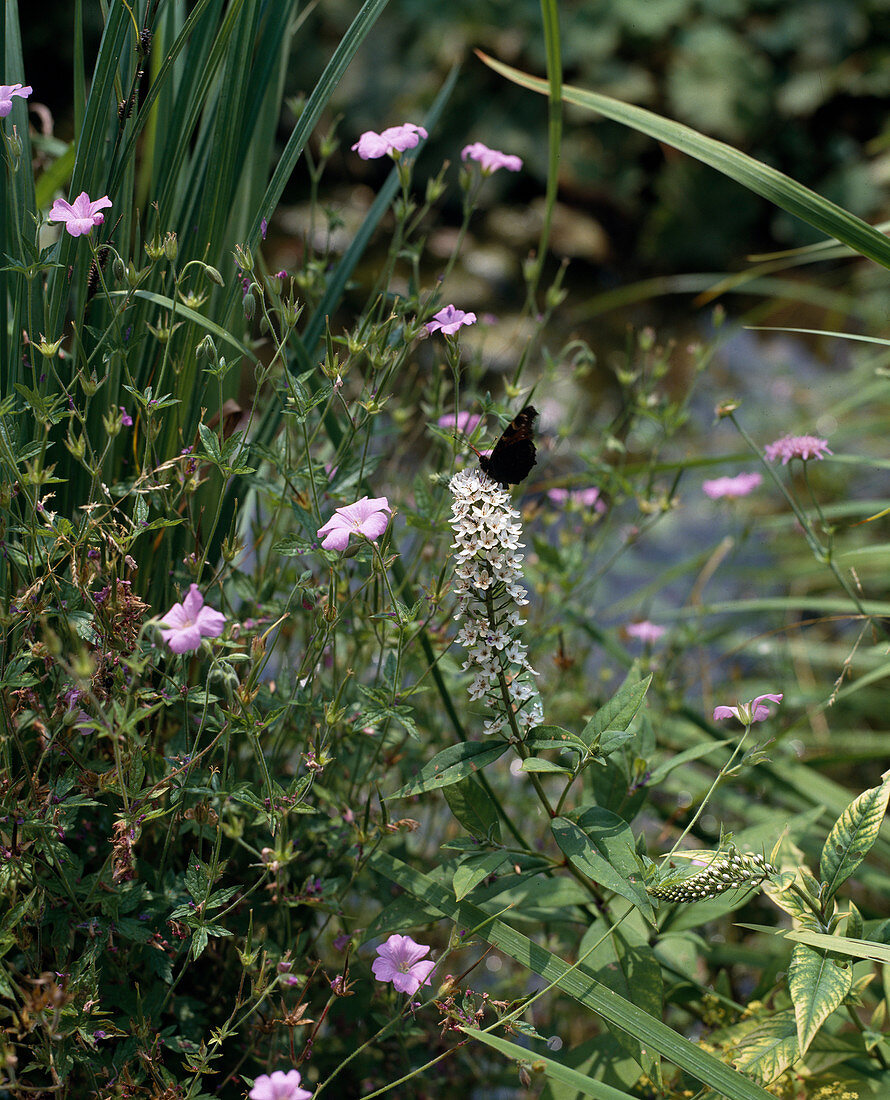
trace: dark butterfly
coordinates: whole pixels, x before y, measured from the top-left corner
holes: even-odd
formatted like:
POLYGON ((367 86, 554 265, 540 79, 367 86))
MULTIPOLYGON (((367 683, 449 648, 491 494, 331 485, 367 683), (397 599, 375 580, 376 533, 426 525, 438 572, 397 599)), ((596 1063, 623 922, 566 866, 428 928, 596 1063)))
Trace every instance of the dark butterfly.
POLYGON ((517 484, 525 479, 536 462, 536 449, 533 440, 533 423, 539 412, 532 406, 525 406, 507 427, 488 456, 479 456, 479 464, 482 471, 505 488, 517 484))

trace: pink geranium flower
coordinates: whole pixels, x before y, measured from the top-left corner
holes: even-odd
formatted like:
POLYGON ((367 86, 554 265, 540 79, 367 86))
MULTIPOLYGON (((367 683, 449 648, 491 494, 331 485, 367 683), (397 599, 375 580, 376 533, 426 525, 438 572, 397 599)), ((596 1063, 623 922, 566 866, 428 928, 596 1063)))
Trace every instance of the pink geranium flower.
POLYGON ((203 597, 197 585, 193 583, 181 604, 176 602, 163 618, 161 633, 163 639, 174 653, 180 654, 197 650, 203 637, 218 637, 222 634, 227 616, 205 605, 203 597))
POLYGON ((476 324, 476 314, 472 312, 466 312, 456 308, 452 303, 441 309, 433 316, 433 320, 426 324, 426 329, 430 333, 440 330, 447 335, 454 335, 462 326, 476 324))
POLYGON ((519 171, 523 165, 522 159, 515 155, 506 154, 490 148, 480 141, 463 147, 461 158, 464 162, 470 159, 479 163, 483 174, 489 175, 500 168, 504 168, 510 171, 519 171))
POLYGON ((33 90, 31 86, 24 86, 19 83, 9 85, 0 84, 0 117, 5 117, 9 115, 13 106, 13 97, 19 97, 26 99, 32 94, 33 90))
POLYGON ((461 411, 454 414, 445 414, 437 420, 437 426, 447 429, 455 430, 466 435, 472 435, 482 418, 477 414, 472 414, 466 411, 461 411))
POLYGON ((317 531, 319 537, 325 536, 321 544, 323 548, 341 551, 346 549, 351 535, 360 534, 374 542, 386 531, 391 510, 386 497, 372 498, 366 496, 350 505, 336 509, 333 517, 317 531))
POLYGON ((84 190, 71 204, 61 198, 56 200, 49 214, 49 221, 64 223, 66 231, 72 236, 88 235, 94 226, 104 223, 104 215, 101 211, 112 206, 112 202, 108 196, 92 201, 84 190))
POLYGON ((628 624, 625 629, 629 636, 645 643, 653 643, 659 640, 666 632, 667 628, 656 624, 646 620, 628 624))
POLYGON ((714 720, 720 720, 731 717, 735 717, 744 725, 749 726, 755 722, 763 721, 770 716, 770 708, 764 704, 763 699, 779 704, 783 698, 783 693, 778 694, 765 694, 758 697, 748 704, 738 704, 733 707, 722 705, 715 708, 713 714, 714 720))
POLYGON ((275 1071, 270 1075, 260 1075, 255 1080, 254 1085, 249 1094, 250 1100, 307 1100, 312 1096, 311 1092, 300 1087, 301 1075, 297 1069, 292 1069, 286 1073, 282 1071, 275 1071))
POLYGON ((702 485, 703 492, 712 499, 726 498, 731 499, 736 499, 747 495, 762 483, 762 475, 755 472, 741 473, 733 477, 723 477, 704 481, 702 485))
POLYGON ((766 458, 771 461, 781 458, 784 466, 793 458, 799 458, 805 461, 811 458, 822 459, 825 454, 834 454, 828 447, 827 440, 810 435, 798 436, 786 435, 773 443, 766 446, 765 451, 766 458))
POLYGON ((423 956, 430 952, 430 947, 418 944, 409 936, 393 934, 377 950, 378 957, 372 964, 372 972, 378 981, 391 982, 397 991, 413 995, 421 985, 430 985, 429 975, 436 964, 431 960, 424 960, 423 956))
POLYGON ((398 126, 388 128, 379 134, 373 131, 364 132, 351 148, 364 160, 375 159, 388 154, 397 160, 401 152, 417 146, 421 138, 425 139, 429 136, 425 128, 411 123, 405 123, 398 126))

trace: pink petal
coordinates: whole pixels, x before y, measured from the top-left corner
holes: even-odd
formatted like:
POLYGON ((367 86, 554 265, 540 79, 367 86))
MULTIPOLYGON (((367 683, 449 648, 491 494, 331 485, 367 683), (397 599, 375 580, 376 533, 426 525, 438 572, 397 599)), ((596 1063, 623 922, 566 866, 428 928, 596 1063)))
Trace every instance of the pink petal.
POLYGON ((738 708, 729 707, 724 705, 725 706, 719 706, 714 709, 713 716, 713 720, 721 720, 726 718, 735 717, 739 719, 738 708))

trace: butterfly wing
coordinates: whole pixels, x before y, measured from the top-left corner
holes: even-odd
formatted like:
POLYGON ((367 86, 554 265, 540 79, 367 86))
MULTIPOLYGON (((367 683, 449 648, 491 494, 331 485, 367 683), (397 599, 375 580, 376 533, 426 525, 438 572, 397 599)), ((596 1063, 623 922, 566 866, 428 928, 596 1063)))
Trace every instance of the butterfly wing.
POLYGON ((536 450, 533 438, 533 429, 534 421, 538 414, 534 406, 525 406, 507 427, 489 456, 480 456, 480 467, 485 473, 504 487, 517 484, 526 478, 536 461, 536 450))

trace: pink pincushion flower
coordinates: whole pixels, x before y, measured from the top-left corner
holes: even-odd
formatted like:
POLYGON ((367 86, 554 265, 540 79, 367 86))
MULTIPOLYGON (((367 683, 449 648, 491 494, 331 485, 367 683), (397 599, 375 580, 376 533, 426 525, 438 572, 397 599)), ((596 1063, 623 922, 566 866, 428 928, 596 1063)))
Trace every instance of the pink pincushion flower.
POLYGON ((61 198, 56 200, 49 214, 49 221, 64 223, 66 231, 72 236, 88 235, 94 226, 104 223, 104 215, 101 211, 112 206, 112 202, 108 196, 92 201, 84 190, 71 204, 61 198))
POLYGON ((319 537, 325 536, 321 544, 323 548, 341 551, 346 549, 351 535, 360 534, 375 542, 384 532, 389 522, 390 507, 386 497, 372 498, 366 496, 350 505, 336 509, 333 517, 317 531, 319 537))
POLYGON ((722 498, 735 499, 748 495, 763 482, 762 475, 755 472, 741 473, 732 477, 723 477, 704 481, 702 485, 703 492, 712 499, 718 499, 722 498))
POLYGON ((300 1087, 301 1075, 297 1069, 292 1069, 286 1073, 282 1071, 275 1071, 270 1075, 260 1075, 255 1080, 254 1085, 249 1094, 250 1100, 308 1100, 313 1093, 300 1087))
POLYGON ((19 83, 9 85, 0 84, 0 117, 7 117, 11 112, 13 105, 13 97, 19 97, 26 99, 32 94, 33 90, 31 86, 24 86, 19 83))
POLYGON ((461 158, 464 162, 470 159, 479 163, 484 174, 491 174, 500 168, 504 168, 510 171, 520 171, 523 165, 522 159, 515 155, 506 154, 490 148, 481 142, 476 142, 464 147, 461 154, 461 158))
POLYGON ((466 435, 472 435, 482 419, 478 414, 472 414, 466 411, 461 411, 454 414, 449 413, 444 415, 437 420, 437 426, 446 429, 458 431, 466 435))
POLYGON ((720 720, 731 717, 737 718, 742 724, 747 726, 764 720, 770 716, 770 708, 763 704, 763 699, 779 704, 783 698, 783 694, 778 694, 765 694, 758 697, 748 704, 738 704, 733 707, 722 705, 715 708, 713 714, 714 720, 720 720))
POLYGON ((396 990, 412 995, 423 985, 430 985, 429 975, 436 965, 432 960, 424 960, 423 956, 429 952, 430 947, 418 944, 409 936, 393 934, 377 950, 378 957, 372 964, 372 972, 378 981, 391 982, 396 990))
POLYGON ((222 634, 227 617, 220 612, 204 605, 204 599, 197 585, 193 583, 181 604, 176 602, 163 618, 161 633, 163 639, 174 653, 180 654, 197 650, 203 637, 218 637, 222 634))
POLYGON ((360 135, 359 141, 351 147, 361 159, 367 160, 389 155, 396 159, 401 152, 417 146, 421 138, 425 139, 429 136, 425 128, 411 123, 405 123, 398 126, 387 128, 379 134, 373 131, 367 131, 360 135))
POLYGON ((667 628, 656 624, 646 620, 628 624, 625 629, 629 636, 645 643, 653 643, 659 640, 666 632, 667 628))
POLYGON ((472 312, 466 312, 456 308, 452 303, 441 309, 435 314, 432 321, 428 322, 425 327, 429 333, 440 330, 447 335, 454 335, 462 326, 476 324, 476 314, 472 312))
POLYGON ((825 454, 834 454, 828 447, 827 440, 810 435, 798 436, 786 435, 773 443, 766 446, 765 451, 766 458, 771 461, 781 458, 784 466, 793 458, 799 458, 805 461, 812 458, 821 460, 825 454))

